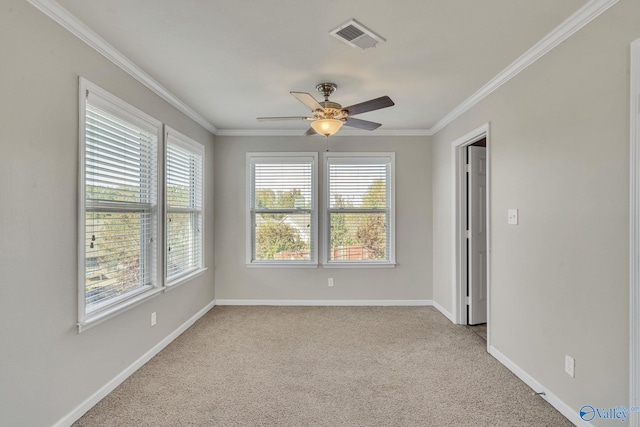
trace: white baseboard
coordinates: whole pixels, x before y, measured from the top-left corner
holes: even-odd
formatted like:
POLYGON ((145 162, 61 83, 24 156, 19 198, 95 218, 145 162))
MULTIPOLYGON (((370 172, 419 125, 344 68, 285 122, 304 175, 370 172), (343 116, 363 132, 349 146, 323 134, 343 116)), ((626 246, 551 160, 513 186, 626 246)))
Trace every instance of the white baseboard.
POLYGON ((433 306, 433 300, 282 300, 260 299, 216 299, 214 304, 220 306, 226 305, 263 306, 433 306))
POLYGON ((489 353, 512 372, 519 378, 536 392, 543 392, 546 394, 539 396, 544 399, 574 424, 579 427, 588 427, 590 424, 581 419, 578 413, 573 409, 548 390, 541 384, 518 366, 493 346, 489 346, 489 353))
POLYGON ((436 301, 432 301, 432 306, 438 310, 439 311, 453 323, 456 324, 453 314, 448 311, 438 303, 436 301))
POLYGON ((90 409, 122 383, 137 370, 150 360, 169 344, 184 332, 200 318, 215 306, 215 300, 208 304, 156 345, 118 375, 106 384, 95 393, 53 425, 53 427, 65 427, 70 426, 90 409))

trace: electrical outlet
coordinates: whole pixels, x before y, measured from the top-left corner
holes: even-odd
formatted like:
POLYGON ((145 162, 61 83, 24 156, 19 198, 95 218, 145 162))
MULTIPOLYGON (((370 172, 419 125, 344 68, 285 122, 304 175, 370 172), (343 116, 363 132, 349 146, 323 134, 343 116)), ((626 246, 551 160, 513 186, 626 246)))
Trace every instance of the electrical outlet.
POLYGON ((575 359, 568 355, 566 355, 565 358, 565 372, 570 376, 573 378, 575 377, 575 359))
POLYGON ((328 285, 329 287, 333 287, 334 285, 334 283, 333 278, 328 278, 328 285))
POLYGON ((152 312, 151 315, 151 326, 155 326, 156 324, 156 312, 152 312))

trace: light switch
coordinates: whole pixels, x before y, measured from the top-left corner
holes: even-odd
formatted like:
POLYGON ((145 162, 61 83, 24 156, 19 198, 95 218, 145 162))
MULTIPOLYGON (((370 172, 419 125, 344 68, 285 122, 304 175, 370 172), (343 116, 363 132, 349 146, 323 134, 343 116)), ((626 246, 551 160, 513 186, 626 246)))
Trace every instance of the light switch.
POLYGON ((517 225, 518 223, 518 209, 508 209, 508 224, 513 225, 517 225))

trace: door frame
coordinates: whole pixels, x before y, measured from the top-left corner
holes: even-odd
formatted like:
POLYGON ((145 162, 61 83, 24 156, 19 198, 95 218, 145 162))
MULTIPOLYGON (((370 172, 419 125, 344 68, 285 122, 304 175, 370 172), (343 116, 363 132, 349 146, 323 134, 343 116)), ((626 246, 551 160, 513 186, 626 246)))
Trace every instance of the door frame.
POLYGON ((453 195, 452 200, 454 213, 452 271, 453 317, 457 324, 467 324, 466 295, 467 256, 466 249, 466 211, 467 207, 466 192, 466 173, 465 169, 466 157, 465 153, 466 147, 486 137, 487 173, 486 209, 487 251, 487 349, 491 341, 491 258, 491 209, 490 205, 491 183, 491 160, 490 123, 486 123, 452 142, 451 147, 453 195))
MULTIPOLYGON (((640 117, 640 38, 631 43, 630 54, 630 234, 630 324, 629 328, 630 334, 630 361, 629 365, 630 375, 630 399, 629 406, 640 406, 640 117)), ((635 413, 630 413, 630 426, 640 427, 640 416, 635 413)))

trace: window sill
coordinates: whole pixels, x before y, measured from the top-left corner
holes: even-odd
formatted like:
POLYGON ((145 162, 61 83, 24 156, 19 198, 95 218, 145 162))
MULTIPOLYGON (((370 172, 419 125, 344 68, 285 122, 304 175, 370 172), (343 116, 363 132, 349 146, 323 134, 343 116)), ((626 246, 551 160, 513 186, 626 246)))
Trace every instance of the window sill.
POLYGON ((177 278, 170 282, 167 282, 165 289, 164 287, 164 292, 168 292, 180 286, 181 285, 186 283, 197 277, 201 276, 208 269, 205 267, 198 269, 177 278))
POLYGON ((126 300, 119 304, 94 314, 88 315, 84 321, 78 323, 78 333, 81 333, 132 308, 137 306, 161 293, 164 289, 157 287, 159 288, 153 288, 126 300))
POLYGON ((354 268, 358 269, 365 268, 395 268, 397 263, 391 263, 387 262, 383 263, 370 263, 360 262, 362 263, 354 262, 328 262, 323 264, 323 268, 354 268))
POLYGON ((298 263, 276 262, 270 263, 263 262, 265 263, 247 263, 245 267, 252 268, 318 268, 318 264, 314 263, 298 263))

